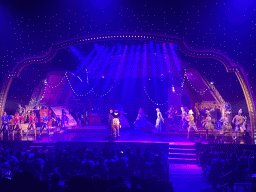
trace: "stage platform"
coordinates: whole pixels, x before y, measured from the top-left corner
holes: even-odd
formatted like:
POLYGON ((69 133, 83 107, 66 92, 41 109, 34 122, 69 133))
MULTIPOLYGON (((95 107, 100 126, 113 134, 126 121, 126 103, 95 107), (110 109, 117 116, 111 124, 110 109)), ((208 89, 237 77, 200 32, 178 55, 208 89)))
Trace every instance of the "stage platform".
POLYGON ((234 143, 231 136, 225 137, 224 142, 221 135, 219 135, 215 141, 213 136, 209 136, 209 140, 205 140, 205 134, 203 130, 200 130, 202 138, 198 133, 192 131, 191 134, 190 139, 187 139, 187 134, 186 130, 175 130, 171 132, 166 132, 160 133, 154 132, 144 132, 139 130, 129 129, 120 129, 120 137, 113 141, 109 138, 110 133, 107 126, 89 126, 85 127, 69 127, 60 129, 52 128, 50 130, 50 136, 45 129, 40 137, 38 128, 37 132, 38 136, 34 136, 33 132, 29 132, 28 137, 24 133, 22 137, 17 135, 15 137, 8 140, 1 140, 0 142, 5 147, 17 150, 21 147, 25 150, 31 150, 37 148, 47 147, 52 149, 59 148, 64 150, 66 146, 70 146, 71 149, 75 150, 81 148, 98 148, 98 150, 102 150, 104 148, 109 148, 113 150, 123 148, 129 148, 134 151, 139 147, 143 153, 146 149, 150 149, 153 152, 160 152, 168 157, 169 163, 174 164, 198 164, 197 153, 202 149, 208 149, 212 145, 218 145, 218 148, 225 150, 239 150, 243 148, 254 149, 255 145, 240 145, 243 144, 247 144, 245 138, 239 137, 237 143, 234 143))

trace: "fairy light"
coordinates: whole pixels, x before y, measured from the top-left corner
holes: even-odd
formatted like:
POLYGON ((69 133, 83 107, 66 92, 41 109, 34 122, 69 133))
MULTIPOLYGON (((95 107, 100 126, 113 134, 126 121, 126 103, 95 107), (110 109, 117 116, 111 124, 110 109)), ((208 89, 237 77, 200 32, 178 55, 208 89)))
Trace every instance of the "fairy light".
POLYGON ((149 95, 146 90, 146 87, 144 87, 144 91, 149 100, 154 104, 159 106, 163 106, 167 104, 168 102, 168 100, 163 103, 158 103, 153 100, 149 95))

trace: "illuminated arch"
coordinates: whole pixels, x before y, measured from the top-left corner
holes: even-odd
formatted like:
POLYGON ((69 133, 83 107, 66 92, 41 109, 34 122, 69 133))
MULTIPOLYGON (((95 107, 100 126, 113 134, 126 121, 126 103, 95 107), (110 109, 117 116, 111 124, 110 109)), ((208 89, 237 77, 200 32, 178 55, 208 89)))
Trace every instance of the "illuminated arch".
POLYGON ((54 58, 58 50, 74 45, 103 41, 121 41, 125 40, 152 41, 157 42, 177 44, 180 48, 183 53, 189 56, 199 58, 210 58, 215 59, 221 62, 225 67, 227 72, 234 72, 238 79, 242 88, 246 101, 250 118, 250 122, 252 131, 256 130, 255 100, 254 98, 247 79, 241 68, 237 66, 233 66, 230 61, 227 57, 218 53, 210 51, 199 51, 193 50, 186 45, 183 39, 175 37, 165 35, 149 34, 127 33, 117 34, 112 33, 105 35, 94 35, 73 39, 56 44, 52 46, 47 54, 42 56, 29 58, 23 60, 18 63, 17 64, 12 72, 9 73, 5 78, 2 88, 0 98, 0 114, 3 114, 7 97, 9 90, 11 84, 13 79, 19 77, 20 73, 24 67, 33 64, 42 64, 47 62, 54 58))

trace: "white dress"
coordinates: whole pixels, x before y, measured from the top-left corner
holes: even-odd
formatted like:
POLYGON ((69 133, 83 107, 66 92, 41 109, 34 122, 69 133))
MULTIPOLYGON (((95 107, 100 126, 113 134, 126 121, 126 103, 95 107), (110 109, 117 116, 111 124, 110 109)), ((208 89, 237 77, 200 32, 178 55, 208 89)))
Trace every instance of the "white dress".
POLYGON ((157 112, 157 116, 156 123, 155 127, 157 132, 162 132, 164 127, 164 120, 162 116, 161 112, 157 112))

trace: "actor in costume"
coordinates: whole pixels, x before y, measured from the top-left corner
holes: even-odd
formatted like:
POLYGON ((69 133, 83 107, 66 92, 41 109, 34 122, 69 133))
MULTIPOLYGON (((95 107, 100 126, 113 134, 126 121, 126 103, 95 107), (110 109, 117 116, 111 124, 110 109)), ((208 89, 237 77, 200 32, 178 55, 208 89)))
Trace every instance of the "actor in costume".
POLYGON ((189 134, 192 128, 198 133, 199 133, 200 137, 201 137, 200 133, 197 128, 194 121, 193 111, 191 110, 189 110, 188 115, 187 117, 186 115, 186 119, 188 122, 189 127, 188 128, 188 134, 187 138, 189 139, 189 134))
POLYGON ((120 113, 118 113, 118 110, 115 110, 113 114, 112 113, 113 119, 112 127, 113 137, 115 138, 121 136, 119 135, 120 123, 119 119, 120 113))
POLYGON ((182 120, 181 118, 182 122, 181 120, 182 124, 182 129, 186 129, 188 126, 188 121, 186 120, 187 114, 186 109, 185 111, 184 107, 181 107, 181 114, 182 120))
POLYGON ((225 133, 232 133, 232 127, 230 123, 229 122, 229 117, 228 119, 229 112, 227 111, 223 114, 225 115, 221 117, 220 121, 222 124, 222 128, 221 126, 222 132, 222 141, 224 138, 225 133))
POLYGON ((18 107, 17 112, 18 112, 20 116, 25 117, 25 108, 22 107, 21 104, 18 104, 18 107))
POLYGON ((61 127, 62 123, 61 119, 59 115, 57 115, 56 118, 56 125, 57 127, 61 127))
POLYGON ((48 130, 48 134, 49 136, 50 132, 48 124, 49 119, 54 119, 52 117, 48 116, 47 116, 46 112, 44 112, 44 116, 42 118, 42 122, 43 120, 42 126, 40 130, 40 136, 42 133, 43 129, 47 128, 46 129, 48 130))
POLYGON ((142 129, 146 127, 154 127, 154 125, 146 119, 147 115, 145 115, 142 108, 140 108, 138 112, 138 115, 136 121, 134 123, 135 128, 138 129, 142 129))
POLYGON ((234 139, 238 138, 237 137, 237 132, 240 130, 243 134, 246 129, 245 125, 246 123, 246 117, 242 116, 242 110, 241 108, 238 112, 238 115, 237 115, 233 118, 232 123, 235 124, 235 134, 234 139))
POLYGON ((155 128, 156 128, 157 132, 162 132, 164 128, 164 120, 161 113, 159 108, 156 108, 157 116, 155 128))
POLYGON ((169 110, 166 112, 164 113, 167 114, 169 120, 171 125, 173 125, 175 122, 175 116, 174 118, 175 112, 175 110, 172 105, 169 110))
POLYGON ((2 124, 0 132, 1 133, 7 132, 7 133, 9 137, 9 127, 8 123, 10 119, 11 121, 12 117, 10 116, 8 116, 6 112, 4 112, 2 118, 1 117, 2 123, 2 124))
POLYGON ((32 111, 30 114, 29 120, 29 124, 27 130, 27 136, 28 134, 29 129, 30 130, 34 130, 35 138, 36 136, 36 124, 38 121, 38 119, 32 111))
POLYGON ((112 129, 113 123, 113 111, 114 110, 110 109, 110 112, 109 112, 107 117, 108 121, 108 127, 110 131, 110 135, 112 136, 113 132, 113 127, 112 129))
POLYGON ((14 126, 13 127, 13 131, 14 129, 13 133, 14 135, 14 131, 16 131, 20 133, 22 136, 22 132, 21 123, 25 122, 24 121, 24 117, 18 115, 20 114, 17 112, 16 111, 15 116, 12 121, 13 121, 14 126))
POLYGON ((64 109, 63 107, 62 112, 62 127, 66 127, 64 126, 69 125, 69 119, 65 110, 64 109))
POLYGON ((212 123, 211 119, 211 115, 209 111, 207 109, 206 112, 207 116, 202 122, 202 123, 206 130, 206 139, 208 139, 208 135, 210 131, 213 135, 214 135, 214 136, 216 140, 216 135, 214 129, 214 125, 212 123))

